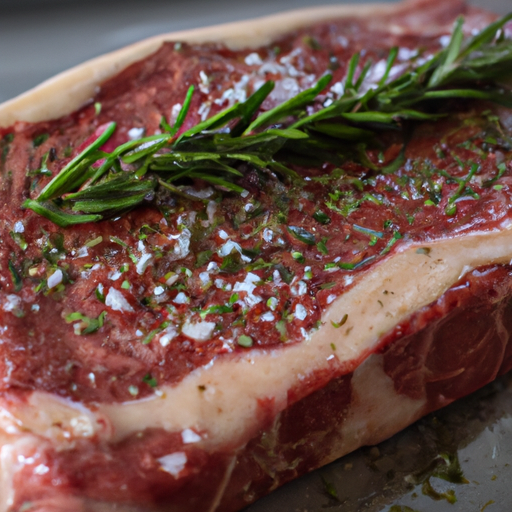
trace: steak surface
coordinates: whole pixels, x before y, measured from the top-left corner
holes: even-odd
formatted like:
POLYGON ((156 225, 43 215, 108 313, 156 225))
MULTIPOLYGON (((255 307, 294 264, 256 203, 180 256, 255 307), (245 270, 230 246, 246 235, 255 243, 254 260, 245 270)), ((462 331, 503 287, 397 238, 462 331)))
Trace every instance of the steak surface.
MULTIPOLYGON (((461 100, 450 104, 451 116, 412 126, 403 164, 394 173, 380 174, 357 162, 311 168, 306 154, 295 170, 303 180, 293 185, 273 173, 242 167, 238 183, 245 191, 241 196, 191 179, 181 195, 158 191, 145 205, 119 218, 64 229, 20 206, 26 198, 33 197, 113 120, 117 131, 102 149, 109 152, 121 143, 159 132, 162 115, 174 121, 191 83, 198 88, 183 130, 246 98, 267 80, 275 80, 277 86, 261 108, 267 110, 314 84, 329 69, 333 74, 333 83, 322 98, 324 105, 339 96, 350 58, 356 51, 373 64, 367 87, 378 81, 391 47, 399 46, 398 62, 391 72, 400 75, 411 60, 427 59, 444 45, 455 16, 465 14, 467 32, 480 29, 494 18, 456 2, 420 2, 412 9, 382 20, 343 19, 298 30, 268 46, 236 51, 218 44, 165 43, 153 56, 132 65, 102 85, 92 101, 64 118, 32 124, 23 122, 0 129, 0 511, 235 511, 295 477, 320 466, 360 446, 383 440, 423 415, 478 389, 512 367, 509 338, 512 327, 511 140, 509 111, 488 104, 461 100), (429 25, 418 31, 418 17, 428 17, 429 25)), ((371 166, 395 161, 404 147, 401 133, 384 135, 377 149, 361 148, 371 166)))

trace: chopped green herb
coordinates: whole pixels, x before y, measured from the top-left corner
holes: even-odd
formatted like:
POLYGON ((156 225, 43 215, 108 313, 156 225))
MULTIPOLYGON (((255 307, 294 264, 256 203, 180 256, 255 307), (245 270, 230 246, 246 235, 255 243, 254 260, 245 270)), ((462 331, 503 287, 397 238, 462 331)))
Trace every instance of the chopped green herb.
POLYGON ((197 255, 196 262, 195 264, 196 268, 202 267, 204 265, 209 261, 213 253, 210 249, 205 251, 199 252, 197 255))
POLYGON ((329 254, 328 249, 326 245, 327 238, 323 238, 320 242, 318 242, 316 246, 320 253, 327 255, 329 254))
POLYGON ((304 43, 312 49, 315 50, 320 50, 323 48, 322 47, 317 40, 317 39, 309 35, 305 35, 303 39, 304 43))
POLYGON ((23 283, 23 281, 14 264, 10 259, 8 262, 8 266, 11 277, 14 287, 15 292, 19 292, 21 290, 23 283))
POLYGON ((492 500, 490 500, 481 508, 480 512, 484 512, 487 507, 495 503, 495 501, 491 499, 492 500))
POLYGON ((124 280, 121 285, 121 288, 124 289, 129 290, 131 287, 130 282, 128 280, 124 280))
POLYGON ((99 285, 95 290, 95 294, 97 298, 100 302, 105 303, 105 296, 103 292, 103 287, 101 284, 101 288, 99 285))
POLYGON ((321 478, 324 486, 324 490, 327 495, 337 501, 340 501, 338 495, 337 491, 333 484, 329 482, 322 476, 321 478))
POLYGON ((169 326, 170 322, 166 321, 159 326, 151 331, 142 339, 141 343, 144 345, 150 344, 156 335, 161 332, 166 328, 169 326))
POLYGON ((44 133, 37 136, 33 139, 33 145, 34 147, 38 147, 42 145, 49 138, 49 134, 48 133, 44 133))
POLYGON ((398 231, 395 231, 392 238, 389 241, 386 246, 381 252, 380 254, 383 255, 388 253, 396 242, 403 237, 402 236, 398 231))
POLYGON ((221 314, 232 313, 233 309, 232 305, 213 305, 204 310, 200 312, 200 316, 203 320, 207 315, 212 314, 221 314))
POLYGON ((181 272, 185 274, 188 278, 192 277, 193 274, 191 270, 185 267, 181 267, 181 272))
POLYGON ((156 388, 158 384, 157 380, 150 374, 148 373, 143 377, 142 382, 143 382, 153 388, 156 388))
POLYGON ((281 336, 281 341, 285 341, 286 339, 287 333, 287 329, 285 320, 282 319, 277 322, 275 326, 277 331, 278 331, 281 336))
POLYGON ((113 236, 110 236, 110 241, 117 244, 126 249, 127 252, 129 257, 134 264, 138 264, 138 260, 137 258, 133 253, 131 249, 127 244, 117 237, 113 236))
POLYGON ((95 246, 100 244, 103 240, 103 238, 101 235, 97 237, 86 242, 85 245, 85 246, 90 248, 95 247, 95 246))
POLYGON ((503 162, 499 164, 498 164, 497 168, 498 172, 495 177, 482 183, 482 187, 489 187, 495 183, 497 181, 503 176, 507 169, 507 165, 503 162))
POLYGON ((91 334, 103 327, 106 315, 106 311, 104 311, 96 318, 90 318, 78 312, 71 313, 64 318, 67 323, 80 322, 83 326, 83 328, 80 326, 77 333, 83 335, 91 334))
POLYGON ((329 224, 331 221, 330 217, 326 214, 320 210, 318 210, 313 214, 313 218, 318 222, 324 225, 329 224))
POLYGON ((266 304, 268 308, 272 311, 276 311, 275 310, 278 304, 278 300, 274 297, 270 297, 267 301, 266 304))
MULTIPOLYGON (((36 176, 40 175, 47 176, 51 176, 52 174, 48 167, 48 161, 50 156, 50 152, 46 152, 41 159, 41 165, 39 169, 29 171, 27 176, 36 176)), ((37 180, 34 180, 33 184, 37 184, 37 180)))
POLYGON ((467 186, 473 176, 479 171, 480 167, 477 163, 472 164, 470 170, 467 175, 464 179, 450 177, 456 181, 459 185, 456 191, 449 197, 447 205, 445 209, 445 213, 450 216, 456 215, 457 209, 456 201, 463 196, 470 195, 477 199, 480 197, 472 189, 467 186))
POLYGON ((274 266, 275 269, 277 269, 281 278, 286 284, 290 284, 293 279, 294 275, 295 274, 282 264, 280 263, 274 266))
POLYGON ((250 336, 246 335, 242 335, 238 337, 237 343, 241 346, 247 348, 252 347, 253 345, 253 340, 250 336))
POLYGON ((10 235, 17 245, 24 251, 28 248, 28 245, 24 238, 23 234, 10 231, 10 235))
POLYGON ((381 232, 380 232, 367 228, 354 224, 352 227, 354 230, 365 235, 372 237, 382 238, 385 235, 381 232))
POLYGON ((457 499, 454 490, 450 489, 445 492, 439 492, 434 489, 430 481, 430 477, 422 484, 422 493, 437 501, 441 500, 445 500, 449 503, 452 504, 456 503, 457 499))
POLYGON ((304 243, 308 245, 315 245, 315 236, 311 233, 301 227, 295 226, 288 226, 287 229, 290 234, 299 241, 304 243))
POLYGON ((348 318, 348 314, 345 314, 340 321, 340 322, 337 323, 333 321, 331 321, 331 324, 334 326, 332 327, 338 328, 342 326, 347 322, 348 318))
POLYGON ((299 262, 300 263, 305 263, 305 259, 302 253, 295 251, 291 253, 293 259, 299 262))

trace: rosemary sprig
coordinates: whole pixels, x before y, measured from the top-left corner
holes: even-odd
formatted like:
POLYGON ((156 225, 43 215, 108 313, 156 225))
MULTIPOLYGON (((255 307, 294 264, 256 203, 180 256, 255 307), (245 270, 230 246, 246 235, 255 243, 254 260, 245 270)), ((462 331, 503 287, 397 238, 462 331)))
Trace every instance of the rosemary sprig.
POLYGON ((43 189, 37 198, 25 201, 23 205, 63 227, 119 215, 154 197, 157 187, 163 187, 178 195, 191 199, 178 185, 183 178, 200 179, 230 192, 243 193, 244 189, 235 182, 244 175, 242 169, 248 165, 260 170, 270 170, 288 179, 298 179, 297 175, 288 165, 297 163, 311 165, 355 159, 375 172, 394 173, 403 161, 403 150, 395 162, 378 169, 366 156, 365 145, 371 143, 379 130, 400 129, 404 120, 435 120, 445 115, 449 105, 444 100, 466 98, 492 101, 512 108, 512 93, 497 82, 512 71, 512 41, 503 37, 502 27, 512 18, 512 13, 490 25, 472 38, 463 40, 463 18, 457 19, 448 46, 420 64, 411 63, 406 71, 397 78, 389 79, 398 54, 397 48, 391 48, 383 75, 377 83, 368 83, 372 62, 366 61, 358 75, 360 55, 356 53, 349 62, 342 96, 325 107, 323 93, 333 77, 326 73, 315 85, 269 111, 261 112, 261 105, 273 90, 274 82, 268 81, 244 102, 238 103, 187 130, 182 130, 194 93, 194 86, 190 87, 173 127, 163 117, 160 124, 163 133, 149 136, 122 144, 109 154, 100 149, 116 130, 115 122, 107 124, 98 138, 65 166, 43 189))

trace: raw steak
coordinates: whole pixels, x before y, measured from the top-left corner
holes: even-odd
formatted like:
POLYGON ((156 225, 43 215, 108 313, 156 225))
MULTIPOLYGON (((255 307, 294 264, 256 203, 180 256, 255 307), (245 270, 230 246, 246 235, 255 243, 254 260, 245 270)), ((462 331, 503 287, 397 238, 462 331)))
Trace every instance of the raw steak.
MULTIPOLYGON (((0 270, 0 512, 106 511, 236 511, 293 478, 329 462, 363 445, 379 442, 428 413, 486 384, 512 367, 512 271, 511 158, 509 111, 478 102, 461 102, 451 117, 415 125, 402 167, 393 173, 373 175, 359 163, 319 168, 298 167, 304 185, 292 186, 274 174, 243 168, 242 195, 223 192, 199 182, 191 182, 181 195, 161 193, 149 203, 119 218, 63 229, 20 205, 35 194, 112 120, 118 127, 105 150, 159 129, 161 116, 175 117, 190 83, 198 87, 187 122, 188 127, 243 99, 267 79, 274 79, 277 86, 261 108, 268 109, 313 84, 329 68, 335 77, 324 101, 337 97, 351 56, 358 51, 374 62, 374 81, 392 46, 400 47, 397 67, 441 49, 457 15, 465 14, 467 32, 484 27, 493 17, 457 2, 417 1, 380 8, 380 16, 369 17, 367 8, 339 10, 339 17, 322 10, 289 16, 289 33, 284 36, 283 17, 242 26, 253 48, 235 48, 229 32, 220 31, 231 46, 197 41, 222 39, 214 29, 199 35, 173 36, 171 43, 147 42, 78 69, 0 107, 0 270), (72 101, 66 97, 74 81, 87 82, 72 101), (92 84, 108 78, 87 103, 92 84)), ((382 151, 367 152, 373 162, 394 160, 402 147, 392 135, 382 151)))

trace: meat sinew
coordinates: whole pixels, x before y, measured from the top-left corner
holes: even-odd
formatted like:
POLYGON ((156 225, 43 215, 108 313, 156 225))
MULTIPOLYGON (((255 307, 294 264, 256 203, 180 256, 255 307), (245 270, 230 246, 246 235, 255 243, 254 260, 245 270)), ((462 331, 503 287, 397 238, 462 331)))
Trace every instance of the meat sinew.
MULTIPOLYGON (((445 44, 455 18, 463 13, 467 32, 481 29, 495 18, 457 2, 415 2, 383 8, 379 20, 356 14, 296 29, 266 45, 237 50, 219 43, 171 42, 102 83, 93 99, 77 110, 55 120, 40 102, 49 95, 45 88, 0 107, 0 270, 0 511, 236 511, 280 485, 365 444, 378 443, 427 413, 475 390, 512 368, 512 281, 511 148, 509 111, 478 101, 457 101, 451 115, 413 125, 403 159, 401 137, 387 131, 377 149, 363 148, 368 166, 357 160, 322 167, 294 166, 301 183, 242 164, 235 182, 241 193, 197 179, 182 182, 174 191, 159 189, 142 206, 112 219, 62 228, 21 205, 39 192, 113 120, 118 126, 102 150, 109 153, 122 143, 159 132, 162 115, 175 120, 191 83, 197 86, 183 130, 243 100, 270 78, 277 84, 260 109, 267 110, 312 86, 329 68, 334 76, 322 99, 324 106, 341 95, 351 56, 360 51, 362 61, 374 61, 368 78, 378 83, 391 47, 399 47, 394 73, 401 74, 413 59, 426 59, 445 44), (401 161, 393 172, 368 172, 380 163, 401 161)), ((67 75, 50 85, 56 98, 73 78, 67 75)), ((291 17, 297 26, 320 14, 291 17)), ((260 32, 267 22, 253 23, 253 31, 260 32)))

